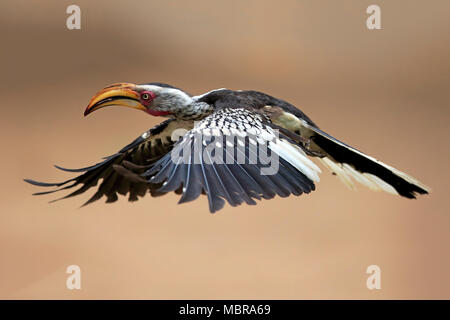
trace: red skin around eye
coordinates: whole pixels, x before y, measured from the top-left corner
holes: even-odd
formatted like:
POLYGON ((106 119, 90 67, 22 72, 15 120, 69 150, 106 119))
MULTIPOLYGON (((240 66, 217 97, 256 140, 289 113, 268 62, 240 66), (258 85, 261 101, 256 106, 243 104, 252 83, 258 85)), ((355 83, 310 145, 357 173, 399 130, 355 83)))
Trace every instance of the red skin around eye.
POLYGON ((153 101, 156 96, 153 92, 149 91, 142 91, 140 94, 140 99, 142 103, 144 106, 148 107, 152 101, 153 101), (149 96, 149 98, 148 99, 144 99, 141 97, 145 94, 148 94, 149 96))
MULTIPOLYGON (((153 92, 149 91, 144 91, 140 93, 141 98, 141 102, 145 107, 149 107, 149 106, 153 100, 156 96, 153 92), (143 94, 148 94, 149 96, 149 98, 145 100, 142 97, 143 94)), ((146 112, 151 115, 156 116, 163 116, 171 114, 169 113, 171 112, 164 111, 160 111, 154 110, 147 108, 146 112)))

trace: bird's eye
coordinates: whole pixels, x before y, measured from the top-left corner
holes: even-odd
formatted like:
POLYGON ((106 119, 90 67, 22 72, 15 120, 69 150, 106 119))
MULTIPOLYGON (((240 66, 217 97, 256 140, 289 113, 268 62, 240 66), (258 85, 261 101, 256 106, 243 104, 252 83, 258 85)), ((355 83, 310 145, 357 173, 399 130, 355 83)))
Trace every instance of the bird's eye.
POLYGON ((144 91, 140 93, 140 97, 141 103, 145 105, 145 106, 149 106, 151 102, 155 99, 155 94, 153 92, 149 91, 144 91))

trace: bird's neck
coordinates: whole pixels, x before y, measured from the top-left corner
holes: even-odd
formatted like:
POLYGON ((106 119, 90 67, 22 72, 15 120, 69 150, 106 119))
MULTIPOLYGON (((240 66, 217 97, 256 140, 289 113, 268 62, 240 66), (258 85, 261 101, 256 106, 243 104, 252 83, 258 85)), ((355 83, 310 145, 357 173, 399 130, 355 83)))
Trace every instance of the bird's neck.
POLYGON ((194 100, 192 100, 189 104, 178 110, 174 114, 174 115, 177 119, 184 120, 200 120, 204 118, 212 113, 214 109, 213 106, 205 102, 201 102, 194 100))

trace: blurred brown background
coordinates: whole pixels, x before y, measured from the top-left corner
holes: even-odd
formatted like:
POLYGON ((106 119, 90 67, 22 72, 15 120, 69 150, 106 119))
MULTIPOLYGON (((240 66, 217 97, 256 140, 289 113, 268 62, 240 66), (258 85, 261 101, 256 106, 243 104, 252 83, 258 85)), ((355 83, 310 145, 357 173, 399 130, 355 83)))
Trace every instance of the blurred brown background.
POLYGON ((449 190, 450 12, 449 1, 333 1, 94 1, 6 1, 0 3, 0 65, 2 177, 0 187, 0 298, 103 298, 253 298, 257 299, 350 298, 450 298, 450 237, 449 190), (349 190, 326 171, 316 191, 308 196, 263 201, 256 206, 227 207, 215 215, 208 214, 206 199, 178 206, 175 194, 155 199, 147 197, 131 205, 123 199, 109 206, 101 201, 79 210, 88 195, 48 205, 47 201, 56 197, 31 197, 38 189, 23 182, 22 177, 55 182, 70 176, 51 167, 55 163, 69 168, 89 165, 118 150, 160 120, 136 111, 118 108, 105 109, 85 119, 81 114, 93 94, 108 84, 125 81, 138 83, 154 81, 168 82, 196 95, 219 87, 260 90, 289 101, 298 106, 326 131, 354 146, 420 179, 433 189, 433 194, 411 201, 359 187, 357 193, 349 190), (371 4, 381 5, 382 30, 369 31, 366 27, 366 7, 371 4), (81 6, 82 30, 66 30, 66 7, 72 3, 81 6), (66 290, 66 266, 78 264, 82 272, 82 290, 66 290), (366 268, 373 264, 381 266, 381 290, 366 289, 366 268))

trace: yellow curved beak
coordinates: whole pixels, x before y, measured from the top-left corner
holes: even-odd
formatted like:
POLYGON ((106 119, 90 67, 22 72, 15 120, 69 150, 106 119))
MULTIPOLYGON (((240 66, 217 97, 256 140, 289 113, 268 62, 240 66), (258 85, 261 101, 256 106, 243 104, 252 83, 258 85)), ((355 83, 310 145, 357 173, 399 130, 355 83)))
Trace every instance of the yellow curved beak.
POLYGON ((111 106, 119 106, 128 107, 141 110, 146 111, 146 107, 141 104, 139 100, 139 95, 136 91, 136 85, 131 83, 118 83, 107 87, 98 92, 91 100, 84 113, 84 116, 86 116, 94 111, 104 107, 111 106))

